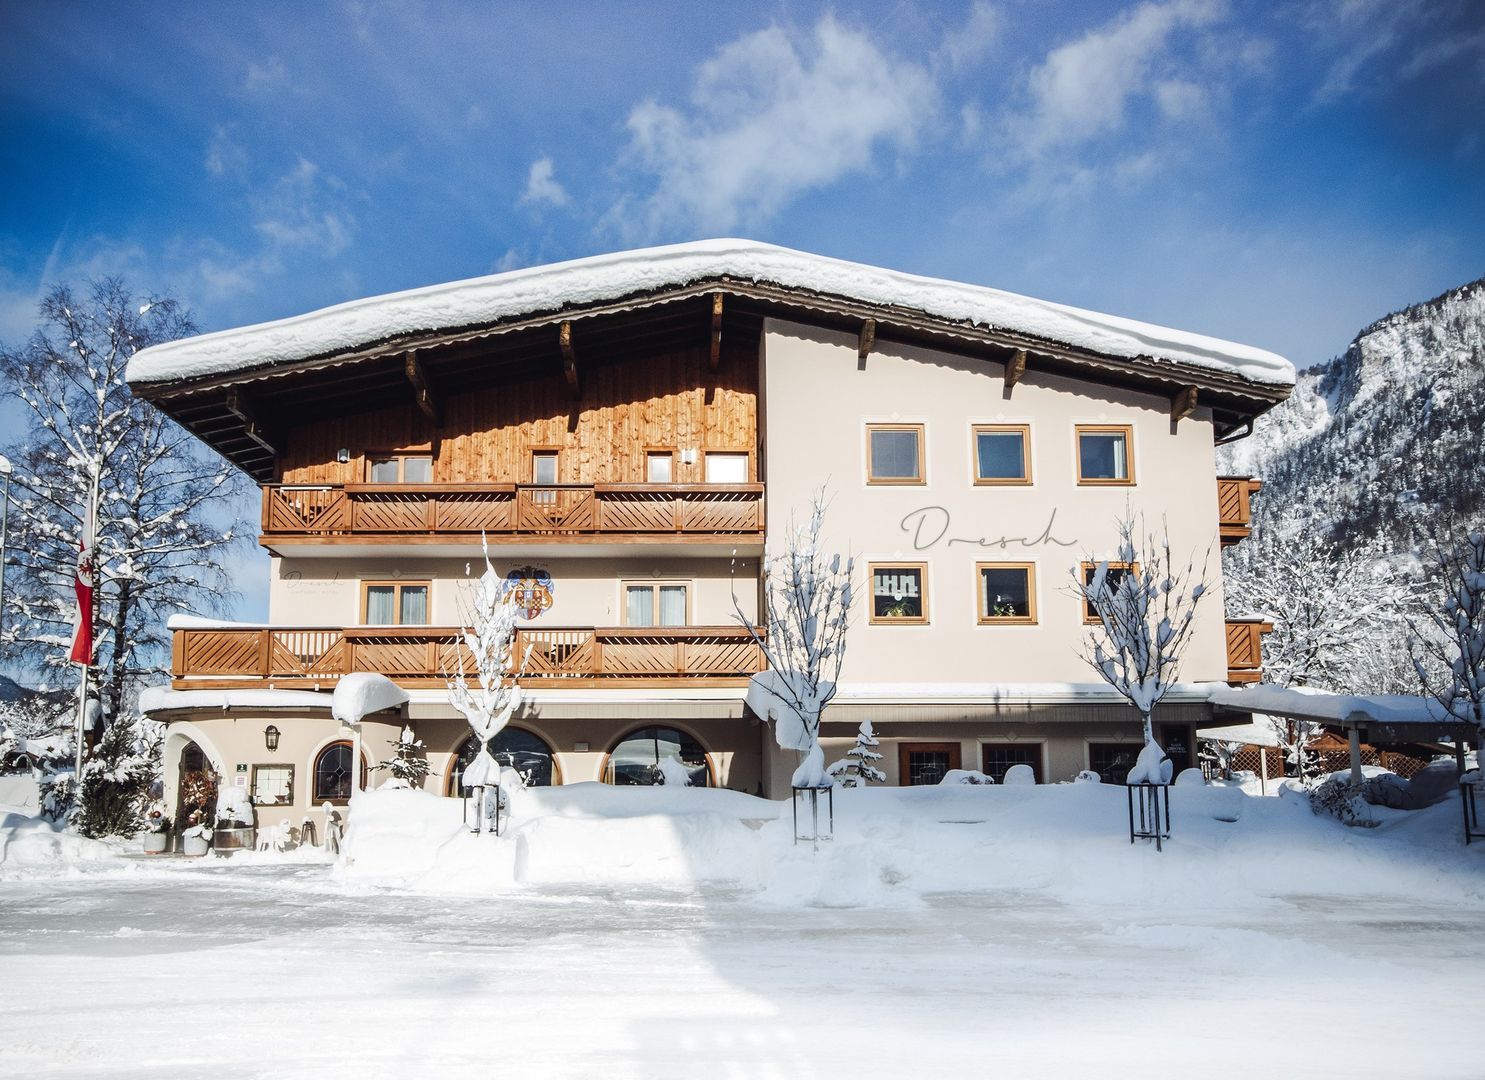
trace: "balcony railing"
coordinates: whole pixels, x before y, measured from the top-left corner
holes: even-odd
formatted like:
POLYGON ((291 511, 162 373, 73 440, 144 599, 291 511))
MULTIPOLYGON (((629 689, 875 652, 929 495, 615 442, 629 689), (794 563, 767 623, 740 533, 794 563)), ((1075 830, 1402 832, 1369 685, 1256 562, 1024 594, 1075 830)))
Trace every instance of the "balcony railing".
MULTIPOLYGON (((342 628, 223 627, 174 630, 172 671, 177 689, 252 688, 331 689, 342 674, 375 671, 407 686, 442 686, 462 663, 471 681, 475 670, 470 653, 457 628, 391 626, 342 628)), ((764 666, 761 650, 744 627, 727 626, 660 628, 534 628, 518 630, 515 655, 527 657, 521 684, 532 687, 631 686, 741 686, 764 666)))
POLYGON ((474 484, 387 484, 297 485, 273 484, 262 487, 262 543, 347 541, 404 542, 493 539, 584 540, 590 541, 646 539, 670 542, 761 540, 764 529, 764 487, 760 484, 618 484, 578 485, 474 484))
POLYGON ((1218 477, 1219 531, 1222 547, 1231 546, 1248 537, 1251 530, 1251 496, 1262 488, 1263 482, 1255 478, 1243 476, 1218 477))
POLYGON ((1230 620, 1226 621, 1226 645, 1228 661, 1228 682, 1232 684, 1255 683, 1262 681, 1262 636, 1273 630, 1273 624, 1257 618, 1230 620))

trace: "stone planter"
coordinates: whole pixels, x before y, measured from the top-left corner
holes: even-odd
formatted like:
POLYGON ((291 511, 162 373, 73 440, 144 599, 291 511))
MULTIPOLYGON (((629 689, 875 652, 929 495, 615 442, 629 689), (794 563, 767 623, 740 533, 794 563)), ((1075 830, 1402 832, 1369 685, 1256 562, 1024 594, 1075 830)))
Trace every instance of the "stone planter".
POLYGON ((169 834, 162 832, 155 833, 149 832, 142 835, 142 852, 155 854, 164 853, 168 848, 169 834))
POLYGON ((182 851, 185 855, 194 856, 204 856, 210 852, 210 841, 204 837, 193 835, 183 835, 182 840, 182 851))

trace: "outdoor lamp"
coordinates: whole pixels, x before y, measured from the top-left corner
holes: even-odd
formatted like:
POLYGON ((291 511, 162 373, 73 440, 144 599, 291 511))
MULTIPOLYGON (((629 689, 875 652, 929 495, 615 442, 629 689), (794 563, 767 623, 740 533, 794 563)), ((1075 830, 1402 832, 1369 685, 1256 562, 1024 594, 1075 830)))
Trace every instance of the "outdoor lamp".
POLYGON ((264 734, 265 738, 265 744, 268 751, 276 751, 279 745, 280 733, 278 728, 273 725, 269 725, 265 730, 264 734))

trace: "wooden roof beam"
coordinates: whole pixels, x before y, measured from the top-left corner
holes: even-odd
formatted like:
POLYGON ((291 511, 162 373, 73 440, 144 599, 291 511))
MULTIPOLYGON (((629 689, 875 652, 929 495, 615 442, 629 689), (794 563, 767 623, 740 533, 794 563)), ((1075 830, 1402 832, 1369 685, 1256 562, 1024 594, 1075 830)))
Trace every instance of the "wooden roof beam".
POLYGON ((562 357, 564 379, 573 398, 581 398, 581 385, 572 338, 572 325, 570 321, 565 321, 560 324, 559 343, 562 357))
POLYGON ((875 319, 869 318, 863 321, 858 337, 858 366, 863 367, 873 348, 876 340, 877 324, 875 319))
POLYGON ((1173 428, 1183 419, 1191 415, 1197 407, 1198 388, 1193 385, 1184 387, 1171 398, 1171 423, 1173 428))
POLYGON ((282 441, 262 423, 258 419, 250 402, 242 392, 235 388, 228 391, 225 401, 225 407, 242 425, 244 434, 249 439, 275 458, 279 457, 282 441))
POLYGON ((442 427, 442 401, 441 396, 432 385, 416 350, 409 350, 405 360, 405 374, 414 391, 415 400, 419 407, 432 423, 442 427))
POLYGON ((711 330, 709 363, 712 370, 718 369, 720 365, 721 353, 722 325, 724 294, 720 291, 713 293, 712 302, 711 330))
POLYGON ((1006 393, 1008 397, 1012 388, 1020 382, 1024 376, 1027 368, 1027 353, 1025 349, 1017 349, 1012 356, 1006 363, 1004 380, 1006 393))

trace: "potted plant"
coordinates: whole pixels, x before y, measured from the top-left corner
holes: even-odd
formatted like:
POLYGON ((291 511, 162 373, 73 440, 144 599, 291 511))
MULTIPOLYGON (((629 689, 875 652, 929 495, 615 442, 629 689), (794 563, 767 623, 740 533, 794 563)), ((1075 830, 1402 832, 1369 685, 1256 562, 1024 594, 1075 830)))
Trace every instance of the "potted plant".
POLYGON ((171 823, 169 818, 160 807, 154 807, 148 813, 142 841, 142 850, 146 853, 163 853, 167 850, 171 823))
POLYGON ((191 815, 189 826, 182 832, 182 850, 185 855, 202 856, 208 854, 213 833, 213 827, 209 819, 196 812, 191 815))

